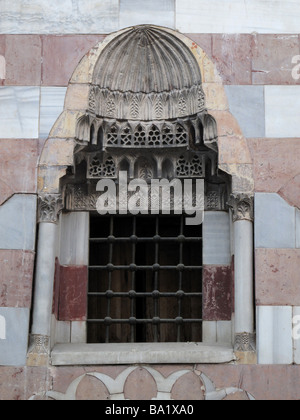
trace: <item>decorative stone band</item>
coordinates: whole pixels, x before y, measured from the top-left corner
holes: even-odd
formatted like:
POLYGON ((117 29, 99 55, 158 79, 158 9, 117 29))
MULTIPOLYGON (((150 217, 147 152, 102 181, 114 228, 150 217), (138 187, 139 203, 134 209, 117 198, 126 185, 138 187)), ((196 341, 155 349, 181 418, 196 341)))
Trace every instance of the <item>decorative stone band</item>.
POLYGON ((253 222, 254 220, 254 197, 250 195, 244 194, 232 194, 230 197, 228 204, 231 209, 232 209, 233 217, 233 222, 245 220, 253 222))
POLYGON ((161 149, 172 148, 186 148, 191 144, 199 145, 204 144, 209 148, 218 153, 218 131, 216 119, 205 111, 192 114, 187 117, 148 121, 144 120, 135 121, 131 119, 113 119, 101 116, 97 116, 89 112, 81 116, 77 122, 75 138, 80 145, 86 145, 90 144, 96 146, 100 149, 111 148, 130 148, 134 149, 141 148, 161 149))
POLYGON ((39 195, 38 200, 38 223, 57 223, 59 213, 63 210, 63 200, 61 194, 47 194, 45 195, 39 195))
POLYGON ((33 367, 44 366, 48 365, 50 354, 50 339, 48 336, 40 335, 31 335, 31 342, 27 356, 27 366, 33 367))
POLYGON ((136 120, 151 121, 185 117, 199 113, 204 112, 206 108, 205 103, 205 96, 201 83, 188 88, 158 93, 153 92, 149 93, 140 93, 113 91, 95 85, 91 87, 89 99, 89 111, 93 114, 109 118, 127 120, 136 120))
POLYGON ((234 348, 235 352, 255 352, 256 350, 256 335, 253 333, 239 333, 235 335, 235 344, 234 348))

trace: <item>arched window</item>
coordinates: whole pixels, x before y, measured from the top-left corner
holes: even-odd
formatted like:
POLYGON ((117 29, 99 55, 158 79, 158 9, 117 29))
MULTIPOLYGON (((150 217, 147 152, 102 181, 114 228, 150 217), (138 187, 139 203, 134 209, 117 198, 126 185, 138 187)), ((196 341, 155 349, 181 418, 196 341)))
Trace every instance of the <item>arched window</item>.
MULTIPOLYGON (((53 278, 53 265, 49 263, 45 269, 42 263, 57 259, 53 329, 57 332, 50 337, 54 343, 114 343, 113 355, 104 361, 102 349, 92 354, 92 348, 81 347, 79 353, 72 355, 83 364, 112 361, 118 343, 189 342, 217 341, 218 331, 231 342, 231 319, 233 310, 229 213, 227 203, 232 207, 238 227, 236 231, 239 238, 252 229, 239 222, 251 220, 251 201, 240 195, 235 202, 229 201, 231 177, 218 168, 218 134, 216 121, 206 108, 199 63, 189 47, 189 43, 178 38, 176 33, 151 26, 140 26, 116 34, 102 47, 90 68, 88 87, 93 94, 88 109, 70 115, 77 129, 60 132, 59 140, 66 139, 65 133, 75 132, 74 138, 68 140, 68 148, 74 144, 73 155, 64 157, 64 167, 55 166, 55 178, 50 170, 44 176, 45 165, 40 165, 41 178, 45 181, 40 196, 40 250, 38 254, 35 301, 32 332, 35 343, 31 352, 33 359, 42 346, 48 347, 50 321, 48 315, 53 299, 43 299, 46 292, 50 297, 53 278), (178 214, 178 207, 165 214, 162 204, 161 191, 149 195, 149 186, 153 180, 174 191, 180 185, 188 184, 193 187, 200 181, 205 183, 205 222, 192 227, 185 223, 186 213, 178 214), (97 203, 102 193, 106 195, 105 204, 115 204, 115 212, 108 215, 100 215, 97 211, 97 203), (137 208, 142 201, 154 206, 154 212, 130 214, 129 201, 137 208), (123 44, 133 43, 128 51, 134 51, 137 44, 144 54, 135 54, 134 66, 123 44), (99 128, 97 145, 91 141, 92 124, 99 128), (64 209, 57 228, 58 213, 64 209), (116 199, 112 200, 111 192, 115 192, 116 199), (60 237, 60 247, 55 241, 60 237)), ((162 347, 157 347, 159 355, 150 352, 131 359, 132 352, 122 353, 116 363, 130 363, 137 360, 147 363, 159 362, 186 363, 233 360, 232 347, 223 349, 222 357, 195 345, 191 352, 173 350, 172 360, 163 359, 166 355, 162 347)), ((240 299, 235 307, 237 342, 242 343, 253 334, 250 310, 242 317, 242 305, 246 300, 240 299)), ((245 261, 244 248, 240 246, 236 274, 238 285, 251 283, 250 276, 241 276, 241 261, 245 261)), ((53 357, 53 364, 68 364, 64 350, 57 350, 53 357)), ((69 115, 67 110, 56 127, 61 128, 69 115)), ((192 194, 190 202, 197 202, 197 195, 192 194)), ((229 174, 232 168, 223 167, 229 174)), ((237 293, 245 297, 238 287, 237 293)))

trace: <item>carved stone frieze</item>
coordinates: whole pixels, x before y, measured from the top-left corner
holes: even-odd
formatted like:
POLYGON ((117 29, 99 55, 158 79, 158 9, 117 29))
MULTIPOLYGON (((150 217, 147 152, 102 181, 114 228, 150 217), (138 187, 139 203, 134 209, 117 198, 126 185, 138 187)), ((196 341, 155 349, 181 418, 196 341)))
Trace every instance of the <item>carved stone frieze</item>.
POLYGON ((229 206, 232 210, 233 218, 233 222, 244 220, 250 221, 253 222, 254 218, 254 198, 252 195, 242 194, 232 194, 230 197, 228 204, 229 206))
POLYGON ((27 356, 27 366, 36 367, 41 366, 45 366, 49 363, 50 351, 50 339, 48 336, 40 335, 31 335, 31 340, 29 350, 27 356))
POLYGON ((154 384, 155 392, 151 400, 173 400, 177 381, 181 381, 181 386, 190 387, 190 382, 200 385, 196 385, 197 399, 211 401, 223 400, 238 394, 249 400, 255 400, 254 396, 247 391, 243 389, 231 387, 217 388, 212 379, 202 372, 198 370, 193 372, 190 368, 178 370, 167 375, 161 373, 153 367, 140 365, 139 367, 135 366, 129 367, 122 371, 118 376, 113 378, 104 373, 91 371, 80 376, 72 378, 66 383, 68 386, 64 393, 57 390, 57 381, 54 381, 52 389, 47 392, 43 392, 33 395, 29 400, 42 399, 47 397, 59 401, 73 401, 77 399, 82 381, 86 383, 93 382, 93 391, 99 384, 99 390, 105 385, 108 396, 108 400, 119 400, 123 401, 128 399, 128 387, 126 390, 126 384, 131 383, 137 375, 143 375, 143 382, 154 384), (189 379, 194 376, 194 382, 189 379), (183 378, 187 378, 185 383, 183 378))
POLYGON ((195 57, 189 48, 177 40, 169 33, 159 28, 147 25, 135 27, 117 37, 105 48, 100 56, 95 68, 90 95, 90 107, 89 111, 98 116, 127 120, 154 121, 182 117, 187 117, 205 111, 205 96, 202 86, 202 78, 199 66, 195 57))
POLYGON ((44 195, 39 195, 38 200, 38 220, 40 224, 44 222, 49 223, 56 223, 58 220, 58 214, 62 211, 63 207, 63 202, 61 194, 46 194, 44 195))
POLYGON ((252 333, 240 333, 235 335, 235 343, 234 350, 237 352, 255 352, 256 350, 256 335, 252 333))

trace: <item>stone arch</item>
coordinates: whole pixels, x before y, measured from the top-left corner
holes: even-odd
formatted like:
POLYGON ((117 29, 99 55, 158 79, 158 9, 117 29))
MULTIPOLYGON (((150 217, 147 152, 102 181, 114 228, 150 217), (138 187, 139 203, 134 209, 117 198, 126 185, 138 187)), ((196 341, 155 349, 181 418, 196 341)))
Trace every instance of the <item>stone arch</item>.
MULTIPOLYGON (((92 83, 96 66, 99 58, 104 49, 119 36, 124 34, 132 28, 128 28, 110 35, 103 41, 99 43, 85 55, 75 70, 70 80, 67 91, 64 110, 54 125, 46 142, 40 158, 38 169, 38 193, 43 194, 59 193, 59 179, 64 176, 68 166, 73 165, 73 157, 76 144, 75 141, 77 120, 85 115, 86 111, 96 99, 90 91, 90 87, 92 83)), ((216 120, 218 131, 219 168, 233 177, 232 189, 233 193, 253 193, 254 186, 251 155, 245 138, 236 120, 230 112, 225 90, 220 76, 214 64, 207 54, 189 38, 171 29, 158 27, 156 28, 174 36, 192 52, 198 64, 202 78, 203 89, 206 97, 206 105, 209 113, 216 120)))
MULTIPOLYGON (((243 352, 253 348, 253 298, 251 290, 253 286, 253 226, 249 224, 253 219, 253 200, 246 198, 253 195, 254 186, 251 155, 245 138, 237 122, 230 112, 224 86, 214 64, 204 51, 191 40, 182 34, 170 29, 151 26, 154 30, 172 38, 171 42, 180 44, 179 53, 185 54, 194 69, 189 75, 189 83, 194 82, 185 89, 165 93, 153 95, 152 110, 147 97, 142 98, 147 104, 144 115, 157 117, 143 121, 165 120, 164 111, 170 99, 175 104, 173 108, 179 111, 177 120, 173 115, 168 116, 174 122, 183 120, 190 115, 195 115, 188 123, 194 125, 195 146, 201 145, 201 131, 207 147, 218 153, 218 165, 220 170, 232 177, 232 199, 229 204, 235 215, 234 222, 240 222, 236 234, 240 241, 236 241, 236 256, 235 261, 236 285, 247 283, 249 292, 245 297, 245 287, 237 288, 237 295, 241 293, 236 311, 236 335, 237 349, 243 352), (248 274, 244 273, 245 261, 247 262, 248 274), (245 311, 245 303, 250 306, 245 311)), ((35 304, 33 319, 32 335, 34 339, 29 354, 29 364, 45 363, 46 350, 49 346, 49 334, 54 272, 56 229, 54 225, 57 221, 57 215, 62 208, 61 191, 61 180, 66 175, 69 168, 75 166, 75 156, 80 148, 88 146, 91 134, 90 128, 94 121, 94 116, 87 111, 95 109, 99 100, 99 92, 94 84, 94 77, 101 55, 109 45, 136 28, 127 28, 111 35, 88 52, 76 68, 69 82, 64 106, 64 110, 53 127, 43 149, 38 166, 38 193, 45 210, 38 221, 42 223, 39 233, 39 247, 37 263, 37 282, 35 290, 35 304), (47 306, 41 306, 46 293, 48 295, 47 306), (50 256, 45 244, 52 243, 50 256), (48 264, 45 270, 45 260, 48 264)), ((121 104, 120 108, 129 113, 132 121, 138 125, 139 117, 134 104, 141 99, 138 94, 134 95, 125 102, 116 93, 116 98, 110 97, 106 104, 105 110, 97 123, 97 129, 101 124, 105 125, 105 117, 117 119, 116 112, 118 112, 117 101, 121 104), (126 102, 130 106, 126 110, 126 102)), ((174 57, 170 57, 170 62, 174 62, 174 57)))

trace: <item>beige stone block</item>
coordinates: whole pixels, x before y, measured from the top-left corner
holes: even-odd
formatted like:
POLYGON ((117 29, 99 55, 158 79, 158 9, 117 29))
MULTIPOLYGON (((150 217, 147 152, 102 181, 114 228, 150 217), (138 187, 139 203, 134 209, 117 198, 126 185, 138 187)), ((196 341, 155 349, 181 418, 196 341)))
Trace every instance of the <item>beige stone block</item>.
POLYGON ((82 112, 74 111, 68 111, 68 110, 63 112, 53 127, 50 133, 49 137, 66 139, 67 138, 75 138, 77 120, 82 114, 82 112))
POLYGON ((75 140, 71 139, 50 138, 46 141, 40 160, 40 166, 62 166, 66 165, 70 166, 73 165, 74 157, 75 140))
POLYGON ((236 362, 237 365, 256 365, 257 363, 257 353, 253 351, 254 352, 250 352, 235 352, 236 358, 237 359, 236 362))
MULTIPOLYGON (((222 80, 215 65, 202 48, 199 47, 196 43, 192 42, 189 46, 199 65, 202 77, 202 82, 207 83, 222 83, 222 80)), ((189 41, 185 41, 188 45, 191 40, 187 38, 185 38, 189 41)))
POLYGON ((246 139, 242 136, 227 136, 225 137, 219 137, 218 141, 219 149, 219 160, 220 164, 252 164, 252 159, 247 144, 246 139))
POLYGON ((80 83, 84 84, 89 83, 90 78, 89 77, 89 70, 90 64, 88 55, 85 55, 80 62, 74 71, 70 81, 70 83, 80 84, 80 83))
POLYGON ((65 103, 65 110, 80 111, 84 111, 88 109, 89 93, 90 85, 86 84, 70 84, 67 91, 65 103))
POLYGON ((54 166, 50 167, 40 166, 38 169, 38 193, 49 194, 56 194, 60 193, 60 179, 66 175, 67 166, 54 166))
POLYGON ((232 114, 231 112, 227 111, 210 110, 210 114, 217 120, 218 134, 219 137, 226 136, 243 136, 243 133, 239 124, 236 119, 232 114))
POLYGON ((206 105, 208 110, 227 111, 229 110, 229 106, 227 98, 224 87, 221 83, 203 83, 203 89, 206 96, 206 105))
POLYGON ((254 187, 253 168, 251 164, 233 164, 220 164, 219 167, 222 170, 232 176, 232 193, 254 193, 254 187))

